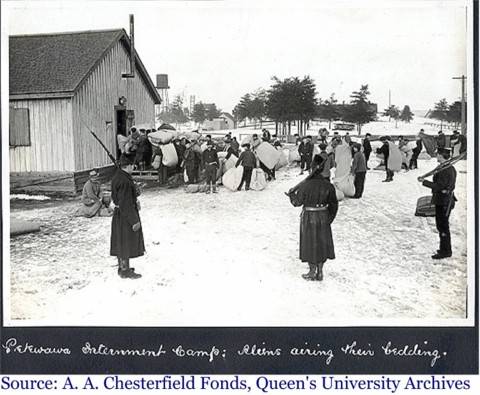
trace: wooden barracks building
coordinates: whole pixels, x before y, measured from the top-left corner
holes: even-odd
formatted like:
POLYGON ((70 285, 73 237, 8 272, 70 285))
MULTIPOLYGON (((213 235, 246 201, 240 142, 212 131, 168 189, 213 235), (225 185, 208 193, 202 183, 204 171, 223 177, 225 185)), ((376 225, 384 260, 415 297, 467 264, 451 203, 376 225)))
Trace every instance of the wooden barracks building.
POLYGON ((88 130, 93 130, 113 154, 117 153, 117 134, 127 135, 130 125, 146 123, 154 124, 155 104, 160 104, 161 100, 153 83, 124 29, 35 35, 9 36, 9 152, 11 193, 24 192, 74 194, 80 191, 91 168, 98 168, 105 176, 112 172, 112 163, 105 152, 88 130))

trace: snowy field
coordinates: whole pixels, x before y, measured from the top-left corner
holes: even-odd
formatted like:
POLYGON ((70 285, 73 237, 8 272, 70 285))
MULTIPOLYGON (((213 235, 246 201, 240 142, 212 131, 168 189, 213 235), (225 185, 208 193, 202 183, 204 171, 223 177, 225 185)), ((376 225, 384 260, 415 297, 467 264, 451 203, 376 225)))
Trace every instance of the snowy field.
MULTIPOLYGON (((366 132, 375 135, 394 135, 415 136, 419 133, 420 129, 424 129, 424 132, 429 135, 437 135, 439 130, 442 130, 440 122, 434 119, 415 116, 413 120, 409 123, 399 121, 389 120, 388 117, 379 116, 378 120, 369 123, 362 126, 361 134, 363 138, 366 132)), ((258 134, 260 136, 262 132, 262 128, 268 129, 273 135, 275 132, 275 123, 270 121, 265 123, 261 127, 259 122, 256 127, 250 125, 233 129, 217 131, 202 131, 203 135, 211 134, 215 136, 221 135, 225 135, 230 132, 237 139, 244 135, 258 134)), ((329 126, 329 122, 317 121, 312 121, 309 128, 305 134, 308 135, 317 136, 320 128, 328 128, 331 136, 333 133, 333 121, 329 126), (332 129, 329 129, 330 125, 332 129)), ((177 130, 184 131, 189 131, 194 126, 189 123, 184 125, 178 125, 177 130)), ((453 126, 444 124, 442 129, 446 135, 452 134, 453 126)), ((352 137, 358 136, 356 129, 349 132, 352 137)), ((297 133, 296 125, 292 125, 291 134, 297 133)), ((344 135, 347 131, 338 130, 339 135, 344 135)), ((239 126, 243 126, 242 122, 239 126)))
MULTIPOLYGON (((461 319, 466 317, 467 260, 466 232, 466 162, 457 163, 458 178, 456 193, 459 200, 451 218, 453 258, 434 262, 430 257, 439 246, 433 218, 414 217, 416 200, 430 192, 415 180, 418 176, 435 167, 435 159, 419 162, 420 169, 396 174, 393 183, 381 183, 386 174, 380 171, 368 171, 364 197, 359 200, 345 200, 341 202, 333 230, 337 259, 326 263, 324 282, 307 282, 300 277, 308 268, 298 260, 299 219, 300 209, 292 207, 283 193, 302 179, 297 166, 279 170, 276 179, 262 192, 231 192, 222 187, 217 195, 187 194, 181 189, 148 189, 141 197, 142 209, 141 214, 147 254, 130 262, 143 277, 138 280, 120 279, 116 273, 116 259, 109 256, 110 218, 73 218, 69 215, 79 201, 44 206, 39 202, 24 209, 12 208, 11 217, 38 221, 44 224, 42 232, 11 239, 10 284, 11 319, 17 324, 135 326, 291 326, 356 325, 374 322, 381 325, 390 320, 422 319, 418 323, 440 319, 461 319)), ((374 167, 375 157, 369 164, 374 167)))

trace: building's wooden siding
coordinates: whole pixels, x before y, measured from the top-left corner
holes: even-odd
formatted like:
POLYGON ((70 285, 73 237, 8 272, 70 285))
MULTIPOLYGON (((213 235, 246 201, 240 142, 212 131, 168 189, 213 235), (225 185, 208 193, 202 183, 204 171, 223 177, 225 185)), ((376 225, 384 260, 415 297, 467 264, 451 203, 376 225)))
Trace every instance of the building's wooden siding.
POLYGON ((9 147, 10 172, 40 172, 63 171, 73 171, 75 167, 74 160, 72 114, 72 106, 71 99, 48 99, 44 100, 28 100, 10 101, 10 106, 17 108, 29 108, 30 136, 31 146, 9 147))
POLYGON ((119 102, 119 98, 123 96, 127 98, 126 108, 135 111, 135 123, 154 123, 154 102, 147 89, 137 69, 134 79, 125 79, 120 76, 129 71, 129 59, 127 51, 119 41, 100 62, 93 72, 82 85, 73 98, 73 113, 75 157, 75 170, 83 170, 106 165, 111 163, 104 151, 89 133, 86 125, 94 131, 114 155, 116 151, 116 137, 114 107, 119 102), (107 122, 111 122, 111 126, 107 132, 107 122))

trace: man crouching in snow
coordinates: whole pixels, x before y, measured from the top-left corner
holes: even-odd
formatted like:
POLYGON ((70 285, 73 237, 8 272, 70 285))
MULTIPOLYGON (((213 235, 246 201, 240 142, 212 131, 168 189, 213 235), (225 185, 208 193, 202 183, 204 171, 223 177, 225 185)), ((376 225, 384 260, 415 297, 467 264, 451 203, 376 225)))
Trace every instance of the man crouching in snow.
POLYGON ((89 218, 96 216, 106 217, 113 215, 113 212, 103 200, 103 194, 101 191, 101 186, 99 180, 99 174, 95 169, 89 172, 89 178, 83 187, 82 196, 82 206, 74 215, 89 218))
POLYGON ((143 235, 139 214, 139 210, 140 206, 137 200, 139 193, 131 176, 133 169, 133 164, 126 157, 122 155, 118 168, 112 180, 112 199, 115 206, 112 222, 111 231, 111 244, 110 255, 117 257, 119 266, 118 269, 118 275, 122 278, 138 279, 141 275, 134 272, 134 268, 130 268, 128 259, 142 256, 145 251, 143 235))
POLYGON ((324 160, 320 155, 315 155, 313 162, 315 170, 303 181, 298 186, 291 189, 288 193, 292 204, 297 207, 303 205, 300 226, 300 260, 309 264, 309 272, 301 276, 306 280, 312 280, 323 281, 323 265, 327 259, 335 259, 334 246, 331 228, 331 224, 336 216, 338 209, 338 202, 334 186, 325 179, 322 175, 324 160))

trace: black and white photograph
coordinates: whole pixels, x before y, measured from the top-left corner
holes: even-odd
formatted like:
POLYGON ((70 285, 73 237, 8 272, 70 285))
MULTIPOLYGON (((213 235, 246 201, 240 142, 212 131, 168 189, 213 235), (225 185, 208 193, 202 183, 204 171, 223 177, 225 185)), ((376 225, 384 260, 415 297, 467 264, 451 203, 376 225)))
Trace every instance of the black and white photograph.
POLYGON ((473 1, 364 1, 234 1, 56 2, 2 1, 2 110, 3 322, 5 327, 463 327, 475 325, 475 229, 474 160, 473 1))

